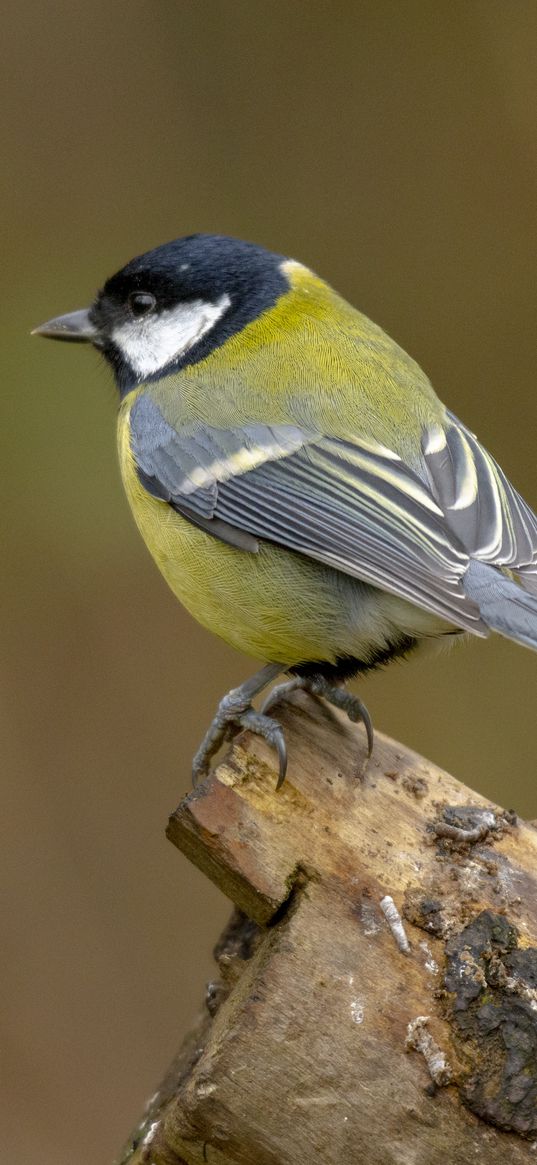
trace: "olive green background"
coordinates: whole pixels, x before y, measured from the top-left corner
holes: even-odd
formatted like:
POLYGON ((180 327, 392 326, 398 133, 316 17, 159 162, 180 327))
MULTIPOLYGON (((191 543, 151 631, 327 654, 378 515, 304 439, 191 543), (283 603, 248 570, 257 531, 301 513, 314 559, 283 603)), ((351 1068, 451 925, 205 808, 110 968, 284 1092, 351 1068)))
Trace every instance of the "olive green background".
MULTIPOLYGON (((122 494, 115 457, 115 394, 107 371, 93 351, 29 338, 30 328, 51 315, 85 305, 104 278, 139 251, 192 230, 222 231, 252 239, 308 262, 420 360, 445 400, 480 435, 531 502, 536 503, 536 361, 537 9, 534 0, 348 0, 228 0, 48 0, 21 0, 3 10, 1 87, 3 186, 2 348, 4 536, 2 686, 2 1052, 5 1081, 0 1153, 12 1165, 103 1165, 114 1156, 181 1039, 210 975, 210 949, 229 910, 226 902, 163 838, 167 816, 189 785, 189 760, 220 696, 255 667, 196 626, 175 602, 139 540, 122 494)), ((361 686, 377 726, 421 751, 493 799, 536 817, 535 708, 537 657, 498 638, 379 673, 361 686)))

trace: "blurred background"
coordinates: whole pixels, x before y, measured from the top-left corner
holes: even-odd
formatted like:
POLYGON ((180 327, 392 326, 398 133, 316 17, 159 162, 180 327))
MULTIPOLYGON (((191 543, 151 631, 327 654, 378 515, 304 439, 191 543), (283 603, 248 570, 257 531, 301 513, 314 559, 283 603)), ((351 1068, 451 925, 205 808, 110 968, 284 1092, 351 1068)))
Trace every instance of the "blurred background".
MULTIPOLYGON (((181 1040, 211 974, 210 953, 230 906, 164 839, 167 817, 189 786, 189 761, 221 695, 256 667, 199 628, 172 599, 136 532, 120 484, 115 455, 115 396, 110 377, 94 352, 29 339, 30 328, 57 313, 84 306, 104 279, 133 255, 178 235, 200 229, 235 234, 301 258, 392 334, 426 369, 442 397, 481 437, 532 504, 537 504, 536 435, 537 9, 533 0, 367 0, 232 0, 91 0, 22 0, 2 13, 3 63, 0 71, 3 169, 3 477, 4 555, 2 619, 2 943, 3 1157, 13 1165, 104 1165, 114 1157, 181 1040)), ((537 816, 535 725, 537 657, 497 638, 373 676, 360 688, 377 724, 486 795, 531 817, 537 816)))

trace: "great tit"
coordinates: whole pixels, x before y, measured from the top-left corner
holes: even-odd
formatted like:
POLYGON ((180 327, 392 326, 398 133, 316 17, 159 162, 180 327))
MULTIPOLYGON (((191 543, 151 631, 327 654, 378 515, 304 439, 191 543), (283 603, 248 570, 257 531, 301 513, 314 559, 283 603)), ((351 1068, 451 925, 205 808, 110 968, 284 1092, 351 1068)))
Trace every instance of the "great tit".
POLYGON ((279 787, 286 772, 286 746, 280 725, 267 713, 282 693, 298 686, 323 697, 365 722, 370 750, 373 730, 363 704, 344 689, 346 679, 407 653, 426 640, 469 633, 486 637, 490 629, 537 650, 537 518, 478 440, 439 400, 423 371, 394 341, 303 264, 255 245, 224 236, 196 234, 170 242, 137 257, 107 281, 90 308, 55 318, 35 330, 52 339, 90 342, 113 370, 119 394, 118 439, 122 480, 140 532, 175 595, 204 626, 265 664, 254 677, 224 697, 192 765, 195 781, 204 774, 221 743, 241 727, 261 734, 279 750, 279 787), (276 687, 261 713, 253 710, 252 699, 282 672, 294 678, 276 687))

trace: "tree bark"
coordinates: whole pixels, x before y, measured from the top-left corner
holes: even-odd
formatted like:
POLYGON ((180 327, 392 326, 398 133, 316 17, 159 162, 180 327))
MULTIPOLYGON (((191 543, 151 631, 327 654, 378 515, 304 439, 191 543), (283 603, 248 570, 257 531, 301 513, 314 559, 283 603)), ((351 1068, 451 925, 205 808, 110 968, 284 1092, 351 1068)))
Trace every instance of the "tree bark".
POLYGON ((215 953, 220 975, 208 988, 206 1009, 120 1159, 130 1165, 295 1165, 359 1163, 366 1165, 464 1165, 475 1160, 490 1165, 536 1161, 537 1142, 537 834, 533 826, 490 803, 402 745, 377 734, 373 757, 365 767, 365 733, 312 697, 298 692, 275 712, 285 729, 290 761, 287 781, 276 794, 275 757, 262 740, 243 733, 214 774, 184 800, 170 820, 167 836, 231 898, 237 910, 215 953))

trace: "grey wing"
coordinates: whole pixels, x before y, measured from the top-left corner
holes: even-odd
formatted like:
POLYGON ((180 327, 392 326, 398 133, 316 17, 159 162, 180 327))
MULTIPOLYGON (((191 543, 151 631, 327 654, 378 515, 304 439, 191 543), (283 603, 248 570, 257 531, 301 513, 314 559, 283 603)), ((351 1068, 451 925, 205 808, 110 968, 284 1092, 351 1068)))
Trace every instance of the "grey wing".
POLYGON ((136 400, 131 412, 131 444, 141 483, 155 497, 169 503, 197 526, 237 548, 254 552, 258 551, 258 543, 251 533, 237 526, 231 526, 216 515, 219 486, 234 474, 242 474, 269 458, 283 457, 302 446, 306 438, 305 432, 291 425, 265 425, 252 423, 233 430, 225 430, 200 424, 187 427, 180 433, 168 423, 156 405, 145 394, 136 400))
POLYGON ((262 539, 310 557, 395 594, 475 634, 487 634, 476 603, 464 593, 462 582, 469 560, 468 552, 448 523, 430 487, 393 452, 374 443, 351 438, 345 440, 308 432, 291 425, 248 425, 225 431, 200 424, 178 434, 148 397, 141 396, 131 410, 131 444, 142 484, 155 496, 167 502, 204 530, 244 550, 255 552, 262 539))
POLYGON ((448 428, 433 427, 424 435, 423 450, 432 490, 451 528, 471 558, 515 571, 523 587, 537 595, 537 516, 511 484, 495 460, 481 445, 475 435, 452 414, 448 413, 448 428))

